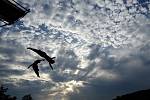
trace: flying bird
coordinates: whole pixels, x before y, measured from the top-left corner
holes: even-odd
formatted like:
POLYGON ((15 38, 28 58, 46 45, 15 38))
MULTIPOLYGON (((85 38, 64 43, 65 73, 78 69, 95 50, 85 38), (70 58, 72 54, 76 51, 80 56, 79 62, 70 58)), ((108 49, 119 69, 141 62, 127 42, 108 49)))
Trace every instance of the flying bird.
POLYGON ((40 62, 45 60, 46 59, 42 59, 40 60, 35 60, 34 63, 29 66, 28 69, 32 66, 33 69, 37 76, 40 77, 39 74, 38 63, 40 63, 40 62))
POLYGON ((46 59, 49 63, 49 65, 53 71, 53 68, 51 64, 54 64, 55 62, 54 58, 56 57, 51 57, 53 58, 50 57, 44 52, 40 50, 32 48, 28 47, 30 48, 26 48, 29 49, 35 52, 41 56, 42 57, 46 59))

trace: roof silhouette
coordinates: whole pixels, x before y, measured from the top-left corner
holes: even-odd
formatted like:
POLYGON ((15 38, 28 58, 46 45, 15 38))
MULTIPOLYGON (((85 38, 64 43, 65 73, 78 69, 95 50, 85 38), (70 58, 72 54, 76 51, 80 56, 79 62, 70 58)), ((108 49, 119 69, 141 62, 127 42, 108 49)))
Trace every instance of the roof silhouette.
POLYGON ((29 11, 29 9, 27 9, 20 5, 20 4, 13 0, 9 1, 10 0, 0 0, 0 21, 4 22, 5 24, 1 26, 4 26, 9 25, 14 23, 18 20, 26 15, 29 11))

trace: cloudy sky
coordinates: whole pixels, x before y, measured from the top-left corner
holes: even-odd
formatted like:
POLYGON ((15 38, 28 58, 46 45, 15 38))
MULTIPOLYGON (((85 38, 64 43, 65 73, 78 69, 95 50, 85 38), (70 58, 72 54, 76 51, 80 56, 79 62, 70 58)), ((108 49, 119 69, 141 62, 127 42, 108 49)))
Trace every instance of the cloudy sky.
POLYGON ((35 100, 110 100, 118 95, 126 94, 126 93, 149 88, 150 80, 149 76, 150 72, 150 4, 150 0, 16 0, 25 7, 30 8, 31 12, 19 21, 13 25, 1 28, 0 29, 0 84, 3 84, 9 88, 8 94, 14 95, 21 97, 26 94, 31 94, 35 100), (52 71, 47 63, 43 62, 39 64, 40 74, 41 78, 38 78, 32 69, 27 69, 28 66, 33 63, 33 61, 41 58, 35 53, 25 48, 31 47, 43 50, 48 53, 49 56, 56 56, 56 62, 54 65, 54 70, 52 71))

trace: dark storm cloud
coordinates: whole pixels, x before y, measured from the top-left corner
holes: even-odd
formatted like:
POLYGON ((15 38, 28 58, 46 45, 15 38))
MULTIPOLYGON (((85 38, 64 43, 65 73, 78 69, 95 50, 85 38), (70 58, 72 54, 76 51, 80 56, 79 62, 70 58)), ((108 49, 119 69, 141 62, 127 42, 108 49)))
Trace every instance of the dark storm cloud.
POLYGON ((73 79, 73 74, 72 72, 69 74, 65 74, 63 71, 67 69, 67 70, 70 69, 68 70, 73 71, 77 69, 77 65, 78 66, 80 62, 77 56, 74 52, 75 51, 67 49, 61 48, 63 49, 60 49, 57 55, 56 60, 56 64, 53 66, 55 66, 56 72, 52 73, 51 77, 53 80, 54 81, 61 82, 71 80, 73 79), (58 70, 60 69, 62 71, 58 72, 57 70, 58 70))
POLYGON ((0 43, 1 44, 0 49, 0 54, 6 56, 7 58, 7 60, 5 61, 10 62, 15 61, 15 56, 18 54, 20 54, 24 51, 20 50, 24 48, 20 45, 20 44, 13 40, 1 40, 0 43))
POLYGON ((37 80, 27 80, 21 79, 18 81, 14 80, 16 79, 12 80, 6 80, 5 78, 6 83, 4 85, 9 89, 7 93, 12 95, 16 95, 18 99, 22 99, 20 98, 24 96, 24 95, 31 94, 34 100, 35 98, 36 100, 40 98, 36 98, 40 95, 38 94, 46 95, 44 94, 48 95, 47 90, 46 92, 42 90, 46 88, 47 89, 52 87, 55 85, 52 83, 47 81, 37 80))
MULTIPOLYGON (((17 65, 13 65, 13 64, 17 64, 17 63, 22 65, 25 63, 18 61, 20 60, 15 57, 19 56, 23 56, 22 55, 24 52, 24 47, 23 47, 18 43, 16 41, 10 40, 5 41, 7 40, 1 40, 0 43, 1 47, 0 45, 0 57, 1 55, 0 60, 0 76, 1 76, 0 78, 6 78, 11 76, 12 75, 20 76, 21 75, 25 74, 24 70, 22 70, 18 69, 20 70, 15 69, 11 69, 16 67, 14 66, 18 67, 17 65)), ((27 61, 26 64, 28 63, 27 61)))
POLYGON ((107 49, 106 48, 105 49, 102 45, 94 44, 93 44, 89 46, 91 49, 90 53, 87 57, 87 59, 92 60, 93 60, 100 57, 105 56, 107 56, 109 54, 108 50, 106 50, 110 48, 112 47, 107 47, 107 49))
POLYGON ((0 69, 0 74, 1 78, 4 78, 9 77, 13 75, 19 76, 25 74, 25 72, 20 70, 8 69, 0 69))
POLYGON ((62 68, 68 68, 75 69, 79 63, 78 57, 77 56, 74 52, 73 50, 60 50, 57 57, 58 57, 56 61, 59 62, 56 64, 62 68))
MULTIPOLYGON (((130 54, 129 55, 128 57, 123 57, 122 59, 118 60, 116 60, 116 59, 112 57, 108 57, 108 56, 102 58, 102 62, 100 66, 104 69, 112 70, 119 74, 121 77, 126 79, 127 77, 127 81, 129 79, 134 80, 138 80, 137 76, 142 77, 144 75, 146 80, 146 74, 144 73, 149 73, 150 69, 148 66, 150 65, 149 61, 150 61, 149 55, 150 57, 150 50, 149 52, 150 46, 148 43, 140 47, 140 49, 136 48, 138 49, 136 50, 130 54)), ((139 79, 139 83, 141 80, 142 79, 139 79)), ((122 48, 121 50, 123 50, 122 48)))
POLYGON ((122 57, 121 59, 117 60, 113 57, 110 57, 111 51, 116 50, 116 54, 117 52, 119 53, 117 49, 109 48, 102 50, 101 46, 97 45, 92 46, 91 51, 91 52, 88 57, 91 60, 93 60, 93 63, 91 63, 93 68, 98 67, 99 67, 107 71, 110 70, 117 74, 119 79, 115 80, 105 80, 102 78, 96 78, 92 80, 87 83, 85 83, 85 87, 81 88, 80 89, 80 94, 75 93, 70 95, 70 100, 76 100, 82 98, 82 99, 91 100, 91 99, 98 100, 100 99, 105 100, 110 100, 116 96, 118 95, 125 94, 129 92, 138 90, 143 89, 149 88, 150 80, 148 74, 149 76, 150 70, 150 57, 149 59, 150 53, 150 47, 149 43, 148 43, 138 48, 137 49, 137 50, 133 52, 127 57, 122 57), (96 66, 96 62, 94 62, 95 58, 100 59, 101 59, 101 62, 97 64, 99 64, 99 66, 96 66), (94 54, 93 55, 93 50, 96 53, 94 54))
MULTIPOLYGON (((25 85, 21 86, 20 86, 21 84, 18 84, 17 81, 18 83, 18 79, 12 77, 15 77, 13 76, 17 77, 17 76, 19 77, 27 73, 26 72, 26 71, 22 69, 21 70, 18 66, 22 67, 22 68, 27 65, 29 65, 29 62, 21 61, 19 61, 21 60, 15 57, 22 56, 24 55, 24 47, 19 43, 14 40, 9 40, 1 38, 3 39, 0 42, 0 79, 2 83, 3 84, 7 87, 9 88, 8 93, 10 93, 10 94, 19 96, 20 94, 21 96, 25 95, 21 89, 23 88, 25 90, 28 84, 29 83, 24 80, 23 83, 20 79, 19 83, 20 82, 25 85), (17 83, 17 87, 16 84, 16 82, 17 83), (26 83, 26 87, 25 86, 26 83), (18 68, 20 69, 17 69, 18 68)), ((29 85, 28 87, 29 90, 29 85)), ((27 94, 29 93, 25 93, 27 94)))

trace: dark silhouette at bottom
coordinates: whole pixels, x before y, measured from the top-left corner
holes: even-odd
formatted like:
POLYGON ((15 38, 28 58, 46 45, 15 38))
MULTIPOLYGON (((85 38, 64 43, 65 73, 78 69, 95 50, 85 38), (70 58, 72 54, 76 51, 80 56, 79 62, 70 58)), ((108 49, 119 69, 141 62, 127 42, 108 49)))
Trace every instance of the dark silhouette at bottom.
MULTIPOLYGON (((16 96, 6 95, 5 93, 7 92, 8 88, 4 88, 1 84, 0 89, 0 100, 18 100, 16 96)), ((22 100, 33 100, 30 94, 24 96, 23 95, 22 100)))
POLYGON ((32 98, 30 94, 29 95, 25 95, 23 98, 22 96, 22 100, 32 100, 32 98))
POLYGON ((44 61, 44 59, 40 60, 35 60, 33 64, 32 64, 28 67, 29 69, 32 65, 32 67, 37 76, 40 77, 39 74, 38 63, 41 63, 39 62, 44 61))
POLYGON ((16 100, 17 99, 16 96, 14 96, 6 95, 5 92, 7 92, 8 88, 4 88, 2 85, 0 88, 0 100, 16 100))
POLYGON ((146 90, 143 90, 132 93, 120 96, 118 96, 114 99, 112 100, 150 100, 150 89, 146 90))

